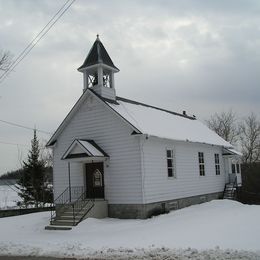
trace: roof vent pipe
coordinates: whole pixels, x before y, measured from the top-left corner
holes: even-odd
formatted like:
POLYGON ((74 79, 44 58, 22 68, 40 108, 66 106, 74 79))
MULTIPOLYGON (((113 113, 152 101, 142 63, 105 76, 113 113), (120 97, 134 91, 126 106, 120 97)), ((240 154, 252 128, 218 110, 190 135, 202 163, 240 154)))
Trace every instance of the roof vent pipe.
POLYGON ((184 112, 183 110, 183 115, 187 116, 185 115, 187 115, 185 110, 184 112))

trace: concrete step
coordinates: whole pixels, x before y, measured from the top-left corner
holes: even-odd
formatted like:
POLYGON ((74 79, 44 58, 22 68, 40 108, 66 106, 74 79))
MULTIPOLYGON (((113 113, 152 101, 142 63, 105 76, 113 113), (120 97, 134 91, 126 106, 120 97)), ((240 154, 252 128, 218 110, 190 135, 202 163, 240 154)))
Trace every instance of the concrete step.
MULTIPOLYGON (((62 214, 60 215, 55 217, 55 219, 64 219, 62 218, 69 219, 73 219, 74 218, 73 214, 62 214)), ((85 213, 83 214, 84 213, 80 214, 76 214, 75 217, 76 219, 80 219, 80 218, 84 217, 85 213)))
MULTIPOLYGON (((62 220, 68 221, 66 220, 71 221, 73 221, 74 218, 72 217, 62 216, 60 217, 55 219, 55 221, 58 220, 64 221, 62 220)), ((75 221, 79 221, 81 218, 82 217, 75 217, 75 221)))
MULTIPOLYGON (((89 205, 91 204, 88 205, 84 207, 80 208, 79 207, 77 211, 86 210, 90 209, 93 205, 94 204, 89 205)), ((73 212, 73 211, 72 207, 65 209, 64 212, 73 212)))
POLYGON ((74 225, 74 221, 72 220, 54 220, 51 224, 51 225, 58 226, 72 226, 74 225))
MULTIPOLYGON (((54 223, 57 223, 57 225, 61 225, 61 223, 67 225, 73 225, 74 221, 73 211, 65 211, 65 212, 60 214, 55 218, 54 223)), ((83 209, 80 213, 76 214, 75 219, 75 221, 77 224, 86 213, 89 209, 89 207, 86 211, 84 210, 83 209)))
MULTIPOLYGON (((82 217, 89 217, 102 218, 107 217, 107 201, 103 200, 95 200, 94 204, 90 203, 83 207, 81 211, 77 214, 76 213, 75 221, 75 225, 77 225, 82 217)), ((73 212, 72 207, 66 207, 63 212, 59 211, 59 213, 52 222, 49 226, 54 227, 65 227, 70 228, 74 226, 73 212)), ((55 228, 51 229, 55 230, 55 228)), ((84 203, 86 202, 81 202, 84 203)))
MULTIPOLYGON (((60 214, 61 215, 73 215, 73 211, 66 211, 60 214)), ((88 210, 82 210, 79 212, 74 212, 77 214, 83 214, 88 210)))
POLYGON ((234 195, 232 194, 224 194, 224 197, 234 197, 234 195))
POLYGON ((49 226, 45 226, 45 230, 65 230, 63 231, 67 230, 71 230, 72 228, 73 227, 66 226, 62 226, 48 225, 49 226))

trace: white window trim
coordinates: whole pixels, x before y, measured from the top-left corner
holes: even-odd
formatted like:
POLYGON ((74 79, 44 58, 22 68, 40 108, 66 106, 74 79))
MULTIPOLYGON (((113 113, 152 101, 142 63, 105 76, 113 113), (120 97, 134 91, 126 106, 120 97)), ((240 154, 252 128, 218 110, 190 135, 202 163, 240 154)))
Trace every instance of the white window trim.
POLYGON ((231 170, 230 168, 230 174, 235 174, 241 174, 241 163, 238 161, 236 161, 232 160, 230 166, 231 170), (232 171, 232 166, 234 163, 235 171, 234 173, 232 171), (237 170, 237 163, 239 166, 239 173, 237 170))
POLYGON ((177 178, 176 163, 176 155, 175 148, 173 147, 166 147, 165 151, 166 163, 166 168, 167 178, 170 179, 175 179, 177 178), (168 164, 167 160, 169 159, 172 159, 172 166, 173 172, 173 176, 168 176, 168 164), (172 156, 171 158, 167 156, 167 151, 170 150, 172 151, 172 156))
POLYGON ((199 177, 204 178, 202 177, 206 177, 206 168, 205 157, 205 153, 202 151, 198 151, 197 154, 198 164, 199 168, 198 166, 199 177), (204 165, 204 175, 201 175, 200 172, 200 165, 204 165), (199 158, 199 153, 202 153, 203 155, 203 163, 200 163, 199 158))
POLYGON ((215 174, 216 176, 220 176, 221 174, 220 159, 220 155, 221 154, 217 153, 214 153, 214 157, 215 169, 215 174), (219 167, 219 174, 217 174, 216 168, 217 164, 219 167), (218 156, 218 163, 216 163, 216 159, 215 155, 217 154, 218 156))

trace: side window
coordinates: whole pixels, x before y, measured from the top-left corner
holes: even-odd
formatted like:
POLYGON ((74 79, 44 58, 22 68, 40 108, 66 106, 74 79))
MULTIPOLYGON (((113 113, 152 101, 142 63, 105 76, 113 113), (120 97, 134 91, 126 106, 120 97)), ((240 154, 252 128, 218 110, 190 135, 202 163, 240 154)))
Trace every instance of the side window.
POLYGON ((198 152, 199 168, 199 172, 200 176, 205 176, 205 170, 204 157, 204 153, 202 152, 198 152))
POLYGON ((240 173, 240 166, 237 162, 236 167, 236 172, 239 173, 240 173))
POLYGON ((173 149, 167 149, 166 151, 167 163, 167 167, 168 177, 176 177, 176 173, 174 159, 174 154, 173 149))
POLYGON ((215 155, 215 169, 216 175, 220 175, 220 167, 219 158, 219 154, 215 154, 214 157, 215 155))
POLYGON ((236 166, 233 162, 231 166, 232 166, 232 173, 235 174, 236 172, 236 166))

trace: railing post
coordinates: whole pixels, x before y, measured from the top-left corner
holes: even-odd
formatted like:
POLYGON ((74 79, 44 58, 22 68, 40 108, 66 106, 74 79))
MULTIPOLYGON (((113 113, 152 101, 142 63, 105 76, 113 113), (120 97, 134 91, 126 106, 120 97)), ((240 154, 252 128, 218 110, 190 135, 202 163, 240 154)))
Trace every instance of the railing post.
POLYGON ((75 217, 74 204, 72 205, 73 213, 73 227, 75 224, 75 217))
POLYGON ((71 182, 70 169, 70 162, 68 162, 68 173, 69 177, 68 175, 69 179, 69 202, 71 202, 71 182))

